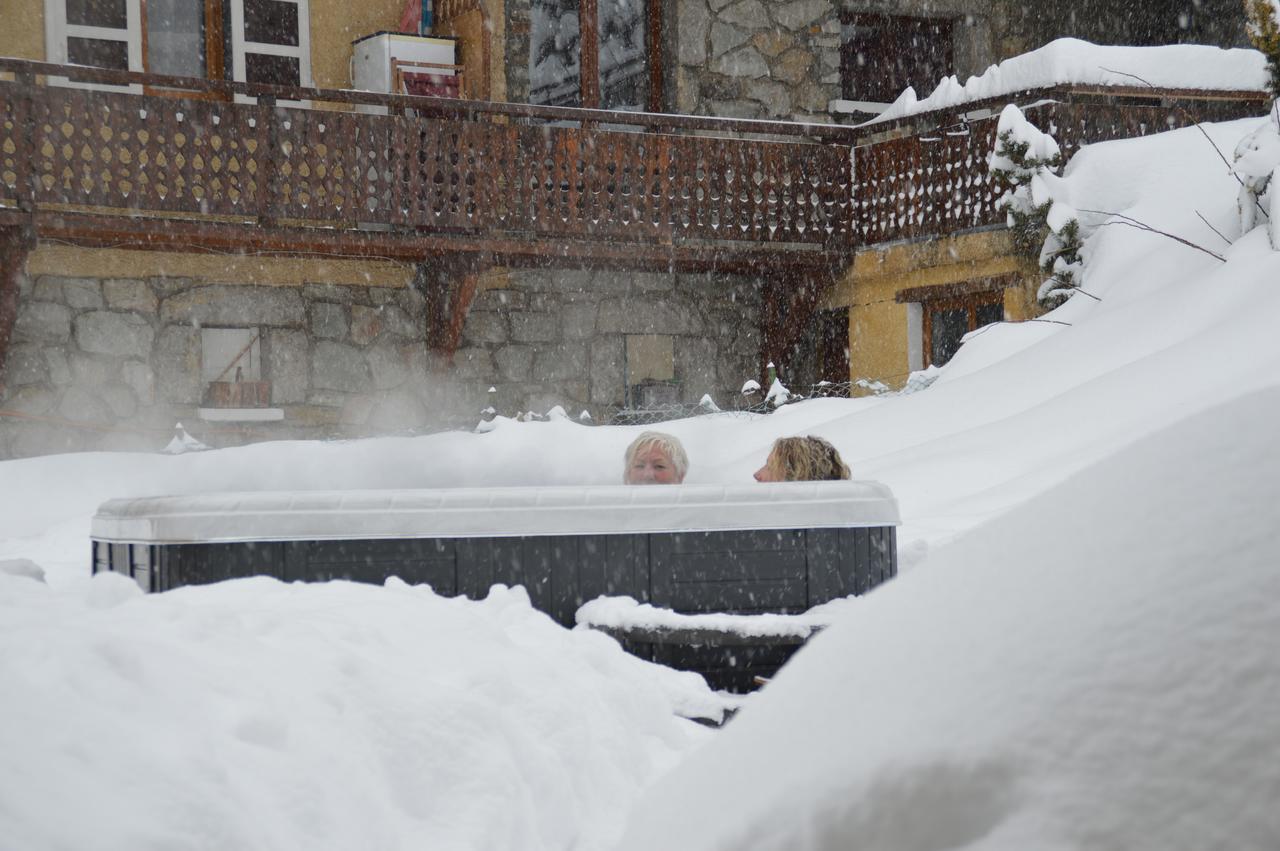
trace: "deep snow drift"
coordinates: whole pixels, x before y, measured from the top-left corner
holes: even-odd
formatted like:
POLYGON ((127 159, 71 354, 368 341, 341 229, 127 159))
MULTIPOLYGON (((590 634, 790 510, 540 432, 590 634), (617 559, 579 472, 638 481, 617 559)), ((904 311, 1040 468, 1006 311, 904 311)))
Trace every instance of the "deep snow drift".
MULTIPOLYGON (((1280 797, 1275 721, 1264 711, 1279 704, 1275 557, 1280 540, 1274 424, 1280 416, 1279 259, 1260 230, 1228 246, 1196 214, 1233 239, 1237 185, 1195 129, 1085 149, 1062 182, 1074 208, 1122 212, 1223 252, 1226 263, 1152 233, 1086 220, 1085 287, 1102 301, 1077 296, 1045 321, 977 331, 931 387, 912 395, 799 403, 767 417, 715 415, 669 424, 690 450, 690 482, 749 481, 775 436, 810 432, 833 440, 859 476, 887 482, 901 503, 903 577, 855 602, 720 735, 696 731, 674 713, 712 700, 705 690, 624 657, 607 638, 554 628, 511 591, 482 603, 441 600, 425 589, 283 585, 259 579, 141 599, 115 577, 87 581, 89 516, 108 497, 225 490, 616 483, 633 429, 503 421, 492 432, 329 444, 281 443, 186 455, 70 455, 0 463, 0 558, 30 558, 49 571, 49 588, 28 577, 0 577, 0 726, 6 770, 0 773, 0 835, 26 846, 200 846, 607 847, 643 787, 654 795, 636 808, 630 847, 845 847, 855 835, 872 848, 1256 847, 1279 829, 1266 808, 1280 797), (663 767, 692 752, 666 779, 663 767)), ((1258 122, 1208 127, 1226 152, 1258 122)))

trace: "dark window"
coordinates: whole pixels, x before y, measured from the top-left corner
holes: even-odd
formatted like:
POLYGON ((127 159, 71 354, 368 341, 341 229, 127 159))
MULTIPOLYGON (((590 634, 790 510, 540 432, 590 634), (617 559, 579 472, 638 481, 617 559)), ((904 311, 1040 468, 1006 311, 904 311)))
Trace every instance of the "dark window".
POLYGON ((123 41, 83 38, 70 35, 67 39, 67 48, 68 62, 74 64, 121 70, 129 70, 128 51, 128 44, 123 41))
POLYGON ((648 69, 646 45, 647 0, 600 0, 598 7, 599 39, 600 108, 612 109, 643 110, 648 100, 648 69))
MULTIPOLYGON (((648 47, 649 0, 599 0, 597 7, 600 108, 635 110, 646 109, 650 94, 650 59, 648 47)), ((533 0, 531 11, 529 64, 530 103, 561 106, 581 106, 579 0, 533 0)))
POLYGON ((95 26, 118 29, 126 29, 128 25, 126 0, 66 0, 66 23, 73 25, 95 26))
POLYGON ((843 97, 852 100, 875 102, 893 102, 908 85, 922 98, 928 95, 942 78, 954 73, 952 41, 953 20, 943 18, 922 18, 869 13, 847 13, 842 19, 841 84, 843 97))
POLYGON ((300 85, 300 65, 299 58, 250 53, 245 54, 246 82, 295 86, 300 85))
POLYGON ((273 0, 244 0, 244 34, 246 41, 271 44, 297 46, 299 42, 298 7, 296 3, 273 0))
POLYGON ((927 300, 922 303, 924 318, 924 349, 928 359, 925 366, 940 366, 948 362, 960 347, 962 338, 972 331, 1003 319, 1004 315, 1002 290, 993 290, 955 297, 927 300))
POLYGON ((817 350, 818 379, 842 385, 850 380, 849 341, 849 321, 847 308, 835 310, 823 311, 818 312, 816 324, 818 329, 817 350))

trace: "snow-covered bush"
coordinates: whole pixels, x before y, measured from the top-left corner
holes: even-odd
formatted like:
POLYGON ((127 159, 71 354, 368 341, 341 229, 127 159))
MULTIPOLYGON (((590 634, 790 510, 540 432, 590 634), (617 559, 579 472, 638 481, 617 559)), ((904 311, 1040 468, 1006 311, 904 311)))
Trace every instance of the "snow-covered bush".
MULTIPOLYGON (((1240 142, 1234 153, 1234 170, 1241 181, 1239 204, 1241 232, 1245 233, 1262 224, 1259 214, 1264 214, 1270 221, 1269 235, 1273 248, 1280 249, 1280 192, 1270 191, 1276 183, 1275 176, 1280 173, 1280 109, 1273 100, 1269 121, 1240 142)), ((1280 98, 1280 0, 1245 0, 1248 34, 1255 47, 1266 56, 1270 78, 1270 88, 1273 98, 1280 98)))
POLYGON ((1009 103, 1002 112, 997 129, 998 144, 988 160, 991 171, 1011 186, 996 204, 1005 210, 1015 249, 1023 255, 1036 258, 1041 270, 1050 277, 1041 284, 1037 297, 1042 306, 1049 308, 1059 305, 1076 292, 1081 265, 1080 251, 1082 240, 1076 211, 1064 202, 1062 179, 1058 173, 1062 165, 1061 151, 1053 138, 1032 125, 1015 105, 1009 103))

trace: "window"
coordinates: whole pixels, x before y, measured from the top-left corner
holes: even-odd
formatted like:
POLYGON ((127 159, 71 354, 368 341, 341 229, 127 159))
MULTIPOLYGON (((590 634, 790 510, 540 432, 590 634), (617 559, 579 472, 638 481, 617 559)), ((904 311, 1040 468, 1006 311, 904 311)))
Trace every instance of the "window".
POLYGON ((625 402, 629 408, 654 408, 677 403, 679 399, 679 386, 675 380, 674 339, 671 335, 626 335, 625 342, 626 384, 625 402))
MULTIPOLYGON (((638 110, 654 109, 651 88, 651 58, 648 46, 655 24, 650 17, 650 4, 661 0, 597 0, 597 35, 595 47, 598 67, 599 107, 605 109, 638 110)), ((579 22, 582 0, 532 0, 529 60, 530 86, 529 103, 562 106, 583 106, 580 55, 583 48, 579 22)))
POLYGON ((948 362, 959 348, 963 337, 970 332, 1003 319, 1004 315, 1002 293, 997 290, 960 297, 930 300, 923 303, 923 318, 924 352, 927 358, 926 366, 933 365, 940 366, 948 362))
POLYGON ((299 86, 310 84, 309 39, 309 0, 46 0, 46 55, 50 61, 153 73, 299 86))
POLYGON ((270 404, 270 382, 262 380, 261 335, 257 328, 202 328, 201 333, 201 371, 205 406, 211 408, 264 408, 270 404))
POLYGON ((922 98, 928 95, 942 78, 954 73, 952 39, 953 21, 945 18, 922 18, 869 13, 846 13, 842 19, 841 75, 842 97, 850 100, 877 103, 892 103, 908 85, 922 98))

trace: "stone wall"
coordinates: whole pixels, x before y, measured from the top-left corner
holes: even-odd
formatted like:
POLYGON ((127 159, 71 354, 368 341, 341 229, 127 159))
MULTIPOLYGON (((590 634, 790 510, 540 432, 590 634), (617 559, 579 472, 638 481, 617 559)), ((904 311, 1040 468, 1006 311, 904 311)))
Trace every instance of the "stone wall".
POLYGON ((678 0, 675 12, 675 112, 739 118, 827 121, 828 102, 840 94, 840 29, 838 4, 828 0, 790 0, 786 2, 763 2, 759 0, 678 0))
POLYGON ((167 444, 176 420, 206 442, 218 445, 281 437, 332 437, 374 432, 400 432, 431 427, 434 415, 461 408, 474 411, 479 392, 464 402, 451 381, 430 381, 422 297, 409 288, 332 285, 268 286, 197 281, 189 278, 105 279, 44 276, 23 282, 19 312, 5 371, 0 408, 23 416, 0 416, 0 457, 100 448, 157 449, 167 444), (197 413, 206 387, 201 374, 201 331, 205 327, 258 328, 263 377, 272 382, 272 404, 285 412, 279 423, 202 422, 197 413))
POLYGON ((554 270, 509 272, 502 286, 481 291, 473 303, 454 364, 458 380, 480 379, 495 387, 495 405, 503 415, 530 410, 541 413, 558 404, 575 417, 584 409, 599 423, 624 402, 627 382, 627 342, 630 335, 669 335, 673 354, 672 374, 682 401, 695 402, 709 392, 721 406, 730 402, 743 381, 758 374, 760 296, 758 280, 723 275, 554 270))

